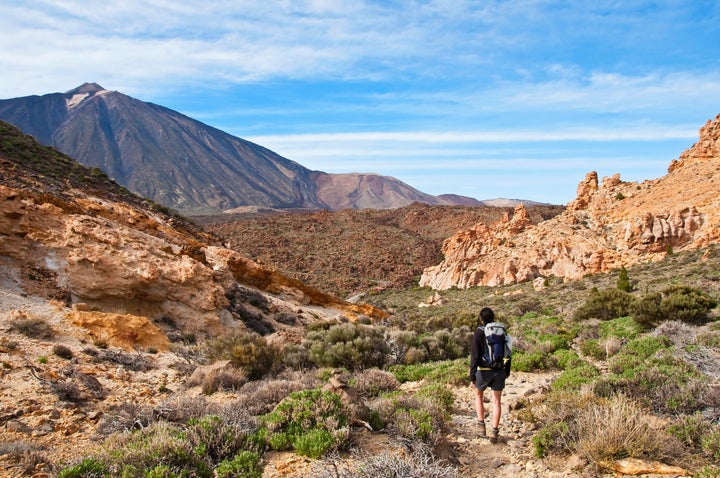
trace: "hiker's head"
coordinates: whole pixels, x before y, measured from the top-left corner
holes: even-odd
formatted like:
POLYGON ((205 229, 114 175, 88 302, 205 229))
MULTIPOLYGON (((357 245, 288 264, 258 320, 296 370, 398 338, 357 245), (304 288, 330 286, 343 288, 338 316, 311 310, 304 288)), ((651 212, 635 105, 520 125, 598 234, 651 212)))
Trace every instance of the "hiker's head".
POLYGON ((481 321, 483 325, 486 325, 494 321, 494 314, 493 310, 488 307, 485 307, 480 311, 479 316, 481 321))

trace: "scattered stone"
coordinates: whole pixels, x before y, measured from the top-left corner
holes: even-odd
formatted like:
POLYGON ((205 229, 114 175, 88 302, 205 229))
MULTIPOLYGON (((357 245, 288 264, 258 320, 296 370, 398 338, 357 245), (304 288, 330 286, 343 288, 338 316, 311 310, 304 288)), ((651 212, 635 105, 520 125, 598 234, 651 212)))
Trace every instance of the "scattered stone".
POLYGON ((6 429, 9 431, 19 433, 30 434, 32 431, 30 427, 24 423, 19 420, 11 420, 6 423, 6 429))

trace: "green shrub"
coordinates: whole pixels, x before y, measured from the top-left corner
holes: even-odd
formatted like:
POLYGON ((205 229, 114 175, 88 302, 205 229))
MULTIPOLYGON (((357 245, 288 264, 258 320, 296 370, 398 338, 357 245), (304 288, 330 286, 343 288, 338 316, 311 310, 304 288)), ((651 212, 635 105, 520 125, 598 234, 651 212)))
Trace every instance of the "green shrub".
POLYGON ((712 424, 700 414, 696 413, 697 414, 680 416, 675 423, 668 426, 667 431, 668 434, 678 439, 683 443, 688 446, 696 448, 700 448, 702 439, 712 428, 712 424))
POLYGON ((614 337, 622 339, 635 339, 641 332, 641 328, 631 316, 623 316, 603 322, 600 326, 600 337, 608 339, 606 338, 614 337))
POLYGON ((576 321, 581 321, 593 319, 597 319, 605 321, 629 315, 630 307, 634 300, 633 296, 624 291, 616 289, 607 289, 601 290, 593 289, 583 305, 576 310, 573 316, 576 321))
POLYGON ((233 365, 245 371, 249 380, 256 380, 271 372, 282 360, 281 352, 278 346, 268 343, 265 338, 253 334, 241 333, 216 339, 209 344, 211 358, 231 360, 233 365))
POLYGON ((635 321, 641 326, 645 328, 649 328, 660 323, 665 319, 664 314, 661 308, 662 296, 659 292, 646 294, 630 306, 630 311, 629 311, 635 321))
POLYGON ((336 445, 335 438, 327 429, 313 429, 296 437, 292 444, 295 450, 301 455, 316 459, 321 457, 330 449, 336 445))
POLYGON ((331 325, 327 330, 321 330, 310 332, 307 337, 310 342, 310 349, 309 358, 319 366, 342 367, 352 370, 376 367, 381 368, 385 365, 390 351, 384 329, 376 327, 349 323, 331 325))
POLYGON ((638 338, 631 341, 626 345, 622 353, 631 354, 638 356, 645 359, 652 357, 660 350, 669 348, 671 344, 670 340, 666 337, 661 336, 657 337, 653 336, 648 336, 646 337, 638 338))
POLYGON ((450 411, 454 403, 454 395, 451 389, 446 384, 436 382, 434 383, 429 383, 420 388, 416 394, 418 398, 424 398, 439 405, 441 409, 445 410, 446 412, 450 411))
POLYGON ((58 478, 101 478, 107 476, 108 470, 104 463, 95 458, 85 458, 78 464, 63 469, 57 474, 58 478))
POLYGON ((193 450, 189 442, 183 436, 178 428, 165 422, 157 422, 152 424, 147 428, 128 434, 117 434, 112 436, 106 441, 103 460, 108 468, 110 476, 120 476, 130 478, 138 478, 145 477, 146 472, 164 466, 164 474, 171 476, 191 476, 201 478, 212 478, 213 474, 210 464, 193 450))
POLYGON ((417 364, 411 365, 395 365, 390 367, 389 370, 396 378, 400 382, 416 381, 425 380, 449 384, 458 385, 464 384, 468 382, 469 363, 467 358, 453 360, 417 364))
POLYGON ((535 372, 549 369, 550 365, 548 361, 549 356, 541 351, 537 351, 526 353, 516 351, 518 352, 513 352, 512 361, 512 369, 524 372, 535 372))
POLYGON ((433 388, 429 388, 427 393, 411 396, 397 393, 389 396, 382 396, 368 403, 371 413, 377 413, 379 422, 384 424, 389 430, 405 438, 413 440, 417 439, 434 444, 441 437, 448 410, 446 407, 448 398, 432 397, 428 394, 433 388))
POLYGON ((600 375, 598 369, 592 365, 586 362, 580 361, 576 366, 564 370, 555 380, 552 384, 552 390, 579 390, 583 385, 591 382, 600 375))
POLYGON ((315 389, 293 392, 286 398, 271 412, 260 418, 267 431, 267 439, 271 447, 275 449, 282 449, 293 448, 300 453, 312 453, 313 457, 321 456, 332 448, 338 448, 346 442, 348 435, 349 414, 338 395, 332 392, 315 389))
POLYGON ((709 311, 717 306, 717 301, 705 292, 691 287, 680 285, 674 285, 659 292, 647 294, 634 304, 632 306, 630 311, 636 321, 646 327, 655 326, 664 321, 675 320, 695 324, 702 324, 708 321, 709 311))
POLYGON ((710 458, 716 462, 720 461, 720 427, 715 426, 713 430, 708 433, 701 438, 701 446, 703 450, 710 458))
POLYGON ((626 267, 622 267, 618 273, 618 278, 616 283, 617 289, 626 292, 631 292, 635 288, 629 278, 629 276, 626 267))
POLYGON ((263 467, 260 463, 260 456, 254 452, 243 450, 232 459, 221 462, 215 470, 216 478, 261 478, 263 474, 263 467))
POLYGON ((566 349, 561 349, 555 351, 552 355, 558 367, 563 370, 572 368, 577 367, 583 364, 583 362, 580 358, 575 351, 566 349))
POLYGON ((600 347, 598 339, 589 339, 581 342, 579 346, 580 346, 580 350, 583 354, 588 356, 597 360, 602 360, 606 358, 606 353, 604 349, 600 347))
POLYGON ((717 301, 706 293, 700 290, 691 287, 683 286, 672 286, 662 291, 663 299, 660 307, 667 320, 675 320, 697 324, 701 324, 707 321, 709 311, 717 306, 717 301))
POLYGON ((230 458, 245 448, 248 431, 239 426, 227 422, 217 415, 207 415, 197 419, 188 420, 184 434, 190 448, 196 451, 201 451, 200 455, 210 460, 210 463, 217 463, 230 458))

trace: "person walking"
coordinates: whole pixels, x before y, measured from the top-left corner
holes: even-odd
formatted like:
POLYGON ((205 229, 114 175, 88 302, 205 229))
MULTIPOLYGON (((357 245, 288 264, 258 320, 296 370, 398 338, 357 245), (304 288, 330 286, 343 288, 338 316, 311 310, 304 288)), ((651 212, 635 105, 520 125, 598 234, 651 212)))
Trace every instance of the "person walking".
POLYGON ((507 334, 504 325, 495 321, 495 313, 488 307, 484 307, 479 314, 481 325, 476 328, 471 345, 470 370, 470 378, 475 394, 475 407, 481 436, 486 436, 484 397, 484 391, 489 387, 492 392, 492 410, 490 442, 494 444, 498 441, 502 391, 505 387, 506 379, 510 376, 511 360, 511 338, 507 334))

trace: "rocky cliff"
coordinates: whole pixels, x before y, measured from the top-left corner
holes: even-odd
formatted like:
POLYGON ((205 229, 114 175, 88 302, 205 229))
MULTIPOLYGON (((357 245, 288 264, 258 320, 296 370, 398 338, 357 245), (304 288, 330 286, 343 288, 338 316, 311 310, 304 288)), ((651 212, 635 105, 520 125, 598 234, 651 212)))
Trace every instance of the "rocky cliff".
POLYGON ((8 125, 0 122, 0 269, 5 278, 16 278, 15 282, 28 293, 55 299, 66 305, 82 306, 84 311, 134 315, 156 321, 171 321, 182 330, 208 336, 217 334, 228 328, 244 326, 232 313, 232 292, 240 284, 273 295, 280 309, 297 310, 299 305, 327 307, 350 316, 361 314, 372 316, 384 315, 381 311, 361 305, 352 305, 272 270, 264 268, 239 253, 225 248, 181 218, 169 215, 124 190, 98 172, 83 167, 61 154, 40 145, 8 125))
POLYGON ((534 226, 527 220, 525 207, 519 205, 512 216, 490 225, 480 224, 459 232, 443 243, 444 260, 439 264, 425 269, 419 284, 441 290, 454 287, 465 288, 482 285, 496 286, 532 280, 538 277, 556 276, 571 280, 593 273, 606 272, 643 261, 657 260, 674 251, 703 247, 720 240, 720 115, 700 129, 699 141, 669 165, 667 176, 639 183, 622 181, 619 174, 599 180, 596 172, 588 173, 578 187, 576 199, 569 204, 566 212, 534 226))

